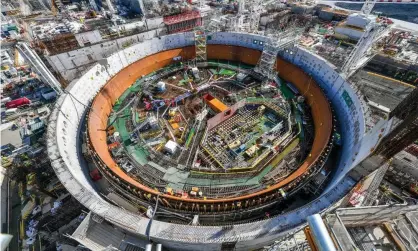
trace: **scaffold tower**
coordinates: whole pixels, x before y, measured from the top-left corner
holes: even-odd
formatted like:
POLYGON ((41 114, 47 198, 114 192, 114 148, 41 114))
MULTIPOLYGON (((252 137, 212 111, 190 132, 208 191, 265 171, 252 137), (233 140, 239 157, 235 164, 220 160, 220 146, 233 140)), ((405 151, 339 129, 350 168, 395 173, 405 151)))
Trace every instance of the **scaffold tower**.
POLYGON ((262 53, 258 62, 258 63, 254 69, 255 72, 267 77, 268 79, 272 79, 275 77, 273 76, 275 65, 276 67, 276 60, 279 49, 273 42, 271 38, 269 38, 269 39, 264 45, 262 53))
POLYGON ((207 43, 206 45, 207 40, 206 33, 203 27, 199 26, 201 27, 196 27, 194 30, 195 46, 196 58, 196 62, 206 62, 207 58, 207 43))
POLYGON ((274 79, 274 70, 276 66, 276 60, 278 52, 282 49, 292 44, 295 44, 301 35, 301 31, 295 28, 278 34, 270 35, 268 39, 264 44, 262 54, 257 64, 254 69, 255 72, 260 74, 270 79, 274 79))

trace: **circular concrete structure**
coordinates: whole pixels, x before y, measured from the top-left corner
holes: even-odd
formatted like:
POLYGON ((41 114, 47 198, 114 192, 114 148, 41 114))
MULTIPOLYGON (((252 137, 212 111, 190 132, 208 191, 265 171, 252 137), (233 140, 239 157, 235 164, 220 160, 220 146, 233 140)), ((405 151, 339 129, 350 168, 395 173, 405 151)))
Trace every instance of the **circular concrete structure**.
MULTIPOLYGON (((346 81, 324 60, 302 49, 296 47, 280 52, 277 61, 277 70, 280 78, 293 84, 305 98, 305 102, 310 108, 314 129, 314 138, 309 154, 297 169, 278 182, 255 192, 250 192, 236 196, 213 198, 180 197, 159 191, 141 183, 126 172, 116 163, 109 150, 107 130, 110 116, 114 105, 127 89, 139 78, 174 63, 173 59, 180 56, 184 60, 193 59, 195 51, 191 33, 182 33, 146 41, 128 48, 113 55, 107 59, 107 64, 95 66, 71 87, 68 94, 61 96, 51 116, 49 128, 48 151, 54 168, 59 178, 74 197, 94 213, 129 232, 142 237, 148 235, 155 241, 174 250, 220 250, 223 243, 233 243, 237 250, 246 250, 270 243, 277 237, 303 226, 307 216, 326 210, 346 195, 355 183, 346 175, 356 161, 355 153, 361 146, 360 136, 364 133, 363 109, 359 99, 346 81), (154 220, 151 229, 147 232, 149 219, 138 214, 124 210, 102 198, 88 174, 87 162, 95 164, 106 179, 122 193, 125 199, 152 206, 158 203, 160 207, 173 213, 190 216, 197 215, 203 218, 211 216, 216 222, 217 217, 227 219, 223 225, 229 225, 227 232, 223 226, 197 226, 170 223, 166 221, 154 220), (321 170, 331 151, 334 126, 332 107, 339 122, 342 139, 339 156, 333 167, 334 176, 322 194, 305 205, 291 211, 285 209, 282 214, 250 223, 235 224, 230 215, 241 214, 244 220, 254 214, 265 212, 284 200, 283 191, 290 196, 304 186, 311 176, 321 170), (90 156, 87 161, 82 157, 80 135, 84 123, 87 127, 87 145, 88 152, 83 154, 90 156)), ((256 65, 260 56, 265 37, 250 34, 232 33, 216 33, 212 37, 207 48, 207 55, 209 60, 240 62, 247 65, 256 65)))
MULTIPOLYGON (((282 197, 278 189, 283 188, 287 191, 298 185, 298 181, 309 175, 313 166, 319 162, 321 156, 326 156, 326 151, 332 131, 332 115, 329 103, 316 82, 299 68, 278 58, 277 67, 280 71, 279 76, 288 82, 292 83, 305 95, 306 101, 310 106, 314 124, 315 132, 314 142, 308 157, 297 170, 280 182, 258 192, 242 196, 224 199, 204 199, 183 198, 165 194, 160 195, 161 201, 164 206, 178 209, 191 210, 192 206, 186 203, 193 203, 200 204, 201 210, 193 210, 197 213, 203 213, 206 204, 206 211, 223 212, 229 209, 235 208, 237 203, 241 202, 241 208, 253 204, 253 200, 259 201, 276 200, 282 197)), ((180 56, 185 60, 194 58, 194 46, 157 53, 144 58, 130 65, 119 72, 103 87, 93 100, 87 123, 90 143, 92 148, 105 167, 102 171, 126 189, 134 189, 133 193, 144 199, 155 202, 158 192, 140 183, 129 176, 119 167, 109 153, 107 141, 107 133, 103 129, 107 127, 108 115, 112 112, 112 107, 125 90, 137 79, 172 63, 174 58, 180 56)), ((236 61, 252 65, 256 64, 261 51, 236 46, 214 45, 208 45, 208 59, 236 61)))

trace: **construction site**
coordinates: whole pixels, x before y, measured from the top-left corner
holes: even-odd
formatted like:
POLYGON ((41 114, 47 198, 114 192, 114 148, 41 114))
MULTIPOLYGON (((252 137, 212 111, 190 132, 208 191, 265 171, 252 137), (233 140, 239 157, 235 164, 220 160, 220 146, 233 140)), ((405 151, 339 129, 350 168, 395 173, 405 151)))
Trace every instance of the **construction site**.
POLYGON ((9 195, 0 199, 10 215, 2 216, 3 229, 15 236, 10 243, 10 249, 35 250, 64 250, 68 248, 98 250, 154 250, 193 250, 327 250, 341 249, 414 250, 416 246, 416 227, 416 207, 406 206, 416 203, 417 185, 416 157, 417 107, 417 27, 371 12, 376 1, 367 1, 356 14, 311 1, 289 2, 253 0, 220 1, 94 0, 73 1, 61 0, 5 0, 1 7, 6 9, 1 14, 2 66, 2 127, 2 164, 7 170, 1 169, 9 195), (354 220, 374 212, 381 221, 354 220), (396 219, 385 217, 388 213, 401 215, 396 219), (328 234, 333 239, 323 244, 328 234))
MULTIPOLYGON (((118 99, 108 119, 107 139, 109 151, 116 162, 128 176, 141 183, 160 192, 185 199, 189 198, 202 200, 233 197, 253 193, 284 180, 288 175, 295 171, 308 155, 313 143, 314 126, 309 107, 294 86, 277 77, 273 80, 264 81, 254 76, 250 66, 244 63, 224 62, 217 60, 210 60, 204 67, 197 67, 194 60, 182 60, 137 79, 118 99)), ((280 189, 281 196, 286 197, 286 190, 280 189)), ((212 212, 220 209, 208 208, 212 212)))
POLYGON ((306 156, 312 143, 302 136, 301 130, 312 136, 314 127, 309 112, 303 98, 292 92, 283 81, 278 83, 272 81, 263 83, 249 74, 247 70, 238 64, 222 64, 210 61, 210 66, 201 68, 189 66, 190 62, 180 62, 138 79, 118 100, 113 113, 109 116, 108 135, 109 149, 120 166, 129 174, 162 192, 184 196, 214 198, 220 196, 215 191, 225 189, 222 195, 227 197, 239 194, 240 190, 236 185, 244 187, 242 193, 249 190, 256 191, 257 187, 262 188, 261 180, 266 180, 272 184, 282 179, 295 169, 306 156), (220 181, 218 185, 211 182, 207 175, 217 176, 221 179, 230 178, 228 185, 220 181), (244 182, 245 177, 257 176, 259 182, 255 180, 244 182), (284 159, 289 159, 289 155, 295 157, 289 163, 284 159), (286 90, 288 96, 284 96, 280 88, 286 90), (150 163, 151 155, 156 163, 150 163), (146 166, 146 171, 140 166, 146 166), (178 173, 174 176, 168 174, 178 173))

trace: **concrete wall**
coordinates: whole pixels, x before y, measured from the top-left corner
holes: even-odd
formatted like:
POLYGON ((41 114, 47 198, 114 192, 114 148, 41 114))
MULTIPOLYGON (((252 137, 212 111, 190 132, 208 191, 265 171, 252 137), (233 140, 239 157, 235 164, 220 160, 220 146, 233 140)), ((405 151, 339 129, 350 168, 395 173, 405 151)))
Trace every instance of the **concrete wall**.
MULTIPOLYGON (((55 71, 61 73, 64 79, 70 82, 75 79, 79 78, 99 60, 108 57, 116 52, 133 45, 150 39, 156 36, 162 29, 158 30, 154 30, 109 41, 101 42, 95 33, 86 35, 86 39, 90 41, 95 41, 93 45, 83 47, 79 49, 50 56, 46 56, 46 58, 55 71)), ((76 37, 82 47, 84 44, 82 40, 83 35, 77 36, 76 37)))
POLYGON ((313 78, 319 85, 332 104, 340 128, 342 139, 342 151, 339 163, 335 168, 339 169, 328 189, 330 189, 338 182, 358 163, 356 159, 360 149, 365 132, 365 125, 364 110, 357 93, 354 91, 349 82, 342 77, 336 72, 334 67, 325 60, 301 48, 293 48, 295 49, 282 51, 280 55, 294 64, 299 66, 313 78))
MULTIPOLYGON (((150 220, 109 204, 98 195, 83 171, 85 167, 79 157, 79 126, 90 101, 95 97, 98 92, 115 74, 132 63, 144 57, 161 51, 183 47, 193 44, 193 34, 185 33, 156 38, 133 46, 108 56, 107 67, 95 64, 70 87, 69 94, 62 95, 51 115, 48 130, 48 153, 57 176, 72 195, 90 210, 101 216, 106 220, 124 228, 128 231, 143 236, 150 220)), ((276 238, 297 227, 304 223, 307 216, 324 211, 342 198, 354 185, 353 181, 342 174, 334 181, 327 191, 316 200, 295 210, 270 219, 252 223, 236 225, 230 229, 226 230, 221 227, 190 226, 154 221, 150 233, 152 239, 173 250, 220 250, 222 242, 237 242, 236 250, 246 250, 268 244, 276 238)), ((339 118, 344 127, 343 140, 343 159, 349 161, 355 156, 349 155, 361 142, 356 135, 362 136, 364 132, 364 122, 362 118, 360 103, 350 86, 321 59, 301 49, 295 48, 292 54, 282 56, 289 61, 297 64, 317 79, 320 86, 324 88, 336 111, 340 113, 339 118), (345 101, 340 100, 345 90, 354 104, 348 106, 345 101), (314 70, 320 67, 325 71, 314 70)), ((215 44, 236 45, 258 50, 263 49, 259 42, 264 42, 265 38, 257 35, 236 33, 218 33, 213 35, 209 43, 215 44)), ((239 59, 247 60, 251 62, 255 59, 245 55, 238 55, 231 53, 230 60, 239 59)), ((80 57, 80 61, 85 62, 88 50, 73 56, 80 57)), ((89 47, 90 53, 94 52, 100 54, 104 51, 89 47)), ((338 167, 344 171, 351 164, 347 163, 338 167)), ((89 116, 98 116, 101 108, 97 109, 89 116)), ((308 80, 306 90, 310 90, 308 80)), ((108 95, 117 95, 117 93, 108 93, 108 95)), ((104 126, 107 121, 102 121, 104 126)), ((287 65, 283 62, 283 68, 287 65)), ((316 101, 311 99, 312 104, 316 101)), ((59 62, 63 64, 68 62, 59 62)))
POLYGON ((87 44, 93 44, 101 42, 103 40, 99 31, 100 30, 94 30, 92 31, 91 31, 80 33, 75 34, 75 37, 78 42, 80 46, 84 47, 86 43, 87 44))

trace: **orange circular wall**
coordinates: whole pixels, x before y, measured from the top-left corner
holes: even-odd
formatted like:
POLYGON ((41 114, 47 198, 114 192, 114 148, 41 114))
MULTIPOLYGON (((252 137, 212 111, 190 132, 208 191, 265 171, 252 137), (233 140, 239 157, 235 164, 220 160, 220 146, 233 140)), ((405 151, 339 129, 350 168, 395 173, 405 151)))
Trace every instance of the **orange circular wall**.
MULTIPOLYGON (((184 59, 192 59, 195 55, 194 46, 160 52, 141 59, 134 63, 123 69, 110 80, 95 97, 92 104, 88 119, 88 133, 91 146, 98 156, 103 162, 119 179, 124 180, 132 186, 151 194, 157 194, 158 192, 140 183, 124 173, 110 155, 106 141, 107 137, 105 129, 107 125, 108 118, 115 102, 129 86, 133 84, 135 80, 142 76, 164 67, 172 63, 174 57, 180 56, 184 59)), ((237 197, 213 200, 185 199, 165 194, 159 196, 168 199, 178 201, 185 201, 199 203, 224 202, 237 201, 246 199, 265 194, 288 184, 305 173, 309 168, 318 158, 328 144, 332 130, 332 115, 329 103, 315 81, 299 68, 279 58, 277 60, 277 68, 280 77, 286 81, 294 84, 305 97, 306 101, 310 106, 315 128, 315 139, 309 156, 301 166, 284 180, 264 190, 255 193, 237 197)), ((237 61, 252 65, 256 65, 262 52, 244 47, 221 45, 208 45, 207 52, 208 59, 215 59, 237 61)))

